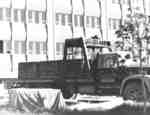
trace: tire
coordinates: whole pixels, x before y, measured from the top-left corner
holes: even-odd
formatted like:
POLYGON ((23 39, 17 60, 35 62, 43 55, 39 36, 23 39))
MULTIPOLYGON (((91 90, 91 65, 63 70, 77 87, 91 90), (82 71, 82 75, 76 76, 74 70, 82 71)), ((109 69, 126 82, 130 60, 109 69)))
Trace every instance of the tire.
POLYGON ((142 85, 142 83, 138 82, 130 82, 132 83, 128 83, 125 87, 123 93, 123 98, 126 100, 143 101, 144 99, 144 93, 142 85))
POLYGON ((71 84, 70 86, 63 88, 62 91, 63 98, 68 99, 72 97, 74 95, 75 91, 75 86, 74 88, 71 84))

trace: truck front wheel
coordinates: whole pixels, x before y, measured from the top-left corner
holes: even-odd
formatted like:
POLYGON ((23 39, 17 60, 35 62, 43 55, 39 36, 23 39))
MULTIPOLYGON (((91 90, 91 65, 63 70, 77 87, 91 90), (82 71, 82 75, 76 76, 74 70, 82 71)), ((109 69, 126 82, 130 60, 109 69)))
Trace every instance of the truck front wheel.
POLYGON ((123 93, 123 98, 126 100, 131 100, 140 101, 144 100, 144 92, 142 87, 142 83, 138 82, 130 82, 132 83, 128 83, 125 87, 123 93))

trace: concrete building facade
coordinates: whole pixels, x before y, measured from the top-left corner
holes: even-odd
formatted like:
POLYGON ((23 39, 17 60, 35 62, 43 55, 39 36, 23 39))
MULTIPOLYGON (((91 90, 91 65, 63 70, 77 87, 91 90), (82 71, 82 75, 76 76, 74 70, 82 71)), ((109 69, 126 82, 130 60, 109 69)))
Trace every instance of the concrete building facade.
POLYGON ((0 0, 0 67, 1 65, 0 73, 0 77, 6 77, 10 74, 15 73, 15 76, 17 76, 18 63, 21 62, 40 61, 58 59, 62 59, 64 42, 66 38, 81 37, 88 38, 96 35, 103 41, 110 41, 112 42, 116 40, 115 30, 118 28, 121 19, 125 19, 127 14, 129 13, 129 8, 136 9, 136 8, 140 9, 140 12, 144 12, 148 17, 150 14, 150 0, 0 0))

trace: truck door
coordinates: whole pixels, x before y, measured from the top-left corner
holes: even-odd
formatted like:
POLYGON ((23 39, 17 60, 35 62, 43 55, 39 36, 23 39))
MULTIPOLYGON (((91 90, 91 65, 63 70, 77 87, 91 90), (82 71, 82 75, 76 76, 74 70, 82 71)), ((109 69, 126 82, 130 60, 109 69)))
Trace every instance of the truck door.
POLYGON ((90 67, 87 58, 86 49, 85 45, 83 41, 84 40, 80 38, 78 39, 69 39, 65 41, 64 56, 63 60, 64 64, 65 71, 64 73, 64 77, 66 82, 67 88, 71 89, 75 89, 75 92, 84 93, 93 93, 94 91, 94 81, 92 77, 91 76, 90 71, 90 67))
MULTIPOLYGON (((99 86, 98 86, 101 90, 101 91, 109 93, 117 93, 115 92, 120 90, 116 90, 118 88, 119 88, 120 83, 118 77, 119 77, 117 73, 117 69, 118 63, 116 59, 118 58, 116 56, 118 55, 112 54, 102 54, 101 56, 100 54, 98 61, 98 65, 96 73, 96 75, 99 86), (114 90, 112 90, 113 88, 114 90)), ((118 93, 120 92, 117 92, 118 93)))
POLYGON ((65 41, 64 54, 63 60, 66 66, 64 67, 66 67, 66 71, 71 72, 76 72, 74 73, 78 72, 80 73, 81 72, 86 72, 90 70, 89 64, 87 60, 86 48, 85 44, 83 40, 83 38, 77 38, 75 39, 68 39, 65 41))
POLYGON ((83 72, 85 67, 84 64, 84 57, 82 53, 82 48, 80 47, 68 47, 67 50, 65 63, 65 67, 67 74, 68 72, 71 73, 77 73, 75 74, 83 72))

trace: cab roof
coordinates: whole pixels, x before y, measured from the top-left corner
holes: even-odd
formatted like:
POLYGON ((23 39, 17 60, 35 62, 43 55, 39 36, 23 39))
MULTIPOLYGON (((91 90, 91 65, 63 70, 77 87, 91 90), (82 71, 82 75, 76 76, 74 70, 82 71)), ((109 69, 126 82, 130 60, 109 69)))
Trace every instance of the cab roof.
MULTIPOLYGON (((84 42, 82 37, 78 38, 66 39, 65 44, 65 45, 69 47, 74 47, 72 46, 76 47, 80 47, 83 46, 83 42, 84 42)), ((92 42, 95 40, 91 39, 86 39, 85 41, 87 49, 88 48, 102 48, 100 47, 106 48, 110 48, 110 49, 112 48, 107 45, 101 44, 98 42, 92 42), (90 41, 91 41, 91 42, 90 43, 90 41)))
POLYGON ((65 45, 69 47, 75 46, 78 47, 83 46, 83 38, 81 36, 80 38, 76 38, 68 39, 65 40, 65 45))

